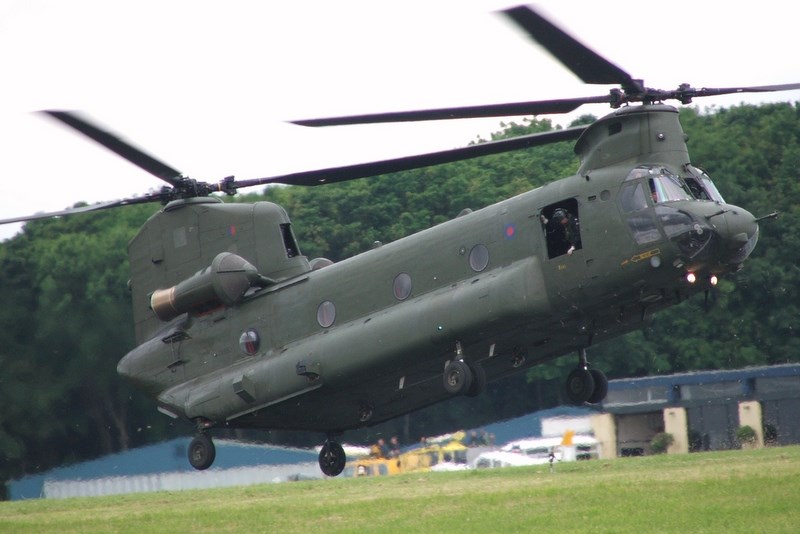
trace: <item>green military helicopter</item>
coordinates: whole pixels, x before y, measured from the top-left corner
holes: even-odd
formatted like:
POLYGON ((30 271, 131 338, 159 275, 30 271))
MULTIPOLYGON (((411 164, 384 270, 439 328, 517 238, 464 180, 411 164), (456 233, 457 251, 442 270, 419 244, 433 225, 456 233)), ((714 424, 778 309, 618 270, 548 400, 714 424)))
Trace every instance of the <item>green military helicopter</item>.
POLYGON ((193 468, 207 469, 216 457, 209 431, 215 428, 259 428, 316 431, 328 435, 318 458, 324 474, 336 477, 345 467, 345 453, 337 440, 344 431, 384 421, 458 395, 480 395, 487 382, 574 352, 577 364, 566 380, 567 395, 575 403, 599 403, 605 396, 608 382, 602 371, 588 367, 586 348, 643 326, 651 314, 713 287, 719 276, 739 270, 758 242, 758 219, 744 209, 726 203, 707 174, 691 164, 677 109, 662 102, 673 98, 685 104, 700 96, 797 89, 800 84, 737 88, 654 90, 581 44, 528 7, 514 7, 503 12, 586 83, 620 85, 603 96, 297 121, 304 126, 318 126, 416 120, 567 113, 589 103, 609 103, 614 111, 587 127, 565 129, 404 158, 249 180, 224 179, 214 184, 196 181, 75 114, 63 111, 45 112, 168 183, 160 191, 134 198, 3 221, 14 222, 150 202, 164 203, 129 243, 132 298, 137 346, 118 363, 118 372, 155 399, 163 414, 192 421, 198 429, 187 454, 193 468), (242 188, 275 183, 311 186, 366 177, 575 139, 580 163, 577 174, 473 212, 467 211, 447 222, 337 263, 321 258, 310 260, 301 253, 286 210, 271 202, 224 204, 213 192, 232 195, 242 188))

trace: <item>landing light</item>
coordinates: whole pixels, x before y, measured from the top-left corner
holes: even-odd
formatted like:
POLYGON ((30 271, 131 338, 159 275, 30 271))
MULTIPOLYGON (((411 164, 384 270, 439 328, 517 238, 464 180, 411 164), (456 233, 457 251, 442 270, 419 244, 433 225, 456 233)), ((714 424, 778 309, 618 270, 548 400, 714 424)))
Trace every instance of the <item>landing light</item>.
POLYGON ((690 272, 686 275, 686 280, 691 284, 695 283, 696 279, 696 275, 694 273, 690 272))

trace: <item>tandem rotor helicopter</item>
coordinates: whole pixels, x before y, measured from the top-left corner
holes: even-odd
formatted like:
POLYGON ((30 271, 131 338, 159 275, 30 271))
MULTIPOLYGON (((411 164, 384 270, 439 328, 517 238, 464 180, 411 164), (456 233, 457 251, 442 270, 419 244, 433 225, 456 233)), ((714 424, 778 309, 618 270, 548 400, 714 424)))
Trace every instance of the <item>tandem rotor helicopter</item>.
POLYGON ((569 113, 587 103, 609 103, 613 111, 589 126, 541 133, 409 157, 247 180, 224 179, 215 184, 196 181, 70 111, 45 112, 167 183, 160 191, 133 198, 1 221, 7 223, 155 202, 163 204, 129 243, 130 279, 137 346, 118 362, 117 372, 155 400, 162 414, 191 421, 198 429, 187 454, 193 468, 210 468, 216 453, 210 433, 214 428, 253 428, 315 431, 327 435, 318 460, 324 474, 334 477, 343 471, 347 457, 337 439, 347 430, 378 423, 459 395, 479 396, 488 382, 568 354, 575 353, 575 368, 566 379, 567 396, 575 403, 599 403, 605 396, 608 382, 602 371, 588 367, 586 347, 642 327, 652 314, 713 286, 719 276, 739 270, 757 244, 759 220, 743 208, 726 203, 707 174, 691 164, 677 109, 663 102, 726 94, 799 89, 800 84, 700 89, 684 84, 673 90, 654 90, 573 38, 528 7, 520 6, 502 12, 586 83, 619 86, 599 96, 296 121, 308 127, 388 122, 569 113), (285 210, 274 203, 230 204, 211 193, 235 194, 242 188, 272 184, 317 186, 565 141, 573 141, 581 165, 575 174, 337 263, 303 256, 285 210))

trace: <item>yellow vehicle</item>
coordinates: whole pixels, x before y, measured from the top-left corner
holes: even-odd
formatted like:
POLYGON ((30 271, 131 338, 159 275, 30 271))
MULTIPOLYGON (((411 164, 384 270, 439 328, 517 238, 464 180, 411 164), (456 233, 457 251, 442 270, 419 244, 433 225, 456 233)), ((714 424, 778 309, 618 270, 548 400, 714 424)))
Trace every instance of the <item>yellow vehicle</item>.
POLYGON ((362 457, 348 463, 343 473, 344 476, 349 477, 376 476, 384 476, 397 474, 401 472, 401 464, 399 458, 386 458, 362 457))
POLYGON ((447 437, 447 439, 439 442, 430 442, 419 448, 411 450, 401 454, 399 458, 401 471, 406 472, 420 470, 428 470, 437 465, 445 463, 467 464, 467 448, 461 441, 463 438, 463 431, 447 437))
POLYGON ((449 463, 467 465, 467 447, 462 444, 463 432, 450 435, 440 441, 432 441, 418 448, 407 451, 394 458, 386 458, 371 456, 364 456, 349 462, 343 474, 352 477, 365 476, 382 476, 417 471, 427 471, 437 465, 449 463))

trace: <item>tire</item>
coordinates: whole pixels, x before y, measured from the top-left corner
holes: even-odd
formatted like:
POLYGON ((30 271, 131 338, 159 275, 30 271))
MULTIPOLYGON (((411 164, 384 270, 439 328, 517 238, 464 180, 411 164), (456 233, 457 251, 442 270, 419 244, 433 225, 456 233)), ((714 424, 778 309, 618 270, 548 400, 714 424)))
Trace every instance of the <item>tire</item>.
POLYGON ((210 467, 214 463, 216 451, 212 440, 207 434, 200 434, 193 439, 190 443, 188 451, 188 459, 191 466, 197 470, 204 470, 210 467))
POLYGON ((454 360, 446 368, 443 375, 443 381, 444 389, 449 393, 453 395, 460 395, 468 393, 472 384, 473 379, 472 372, 465 362, 458 360, 454 360))
POLYGON ((322 447, 319 456, 319 464, 322 471, 326 476, 334 477, 339 475, 344 469, 346 462, 346 455, 341 445, 336 442, 328 441, 322 447))
POLYGON ((587 402, 591 404, 598 404, 604 400, 608 391, 608 379, 602 371, 591 368, 590 373, 593 379, 594 385, 593 391, 587 402))
POLYGON ((592 395, 595 389, 594 380, 589 370, 579 368, 571 372, 567 378, 566 387, 567 398, 574 404, 581 405, 587 402, 592 395))

